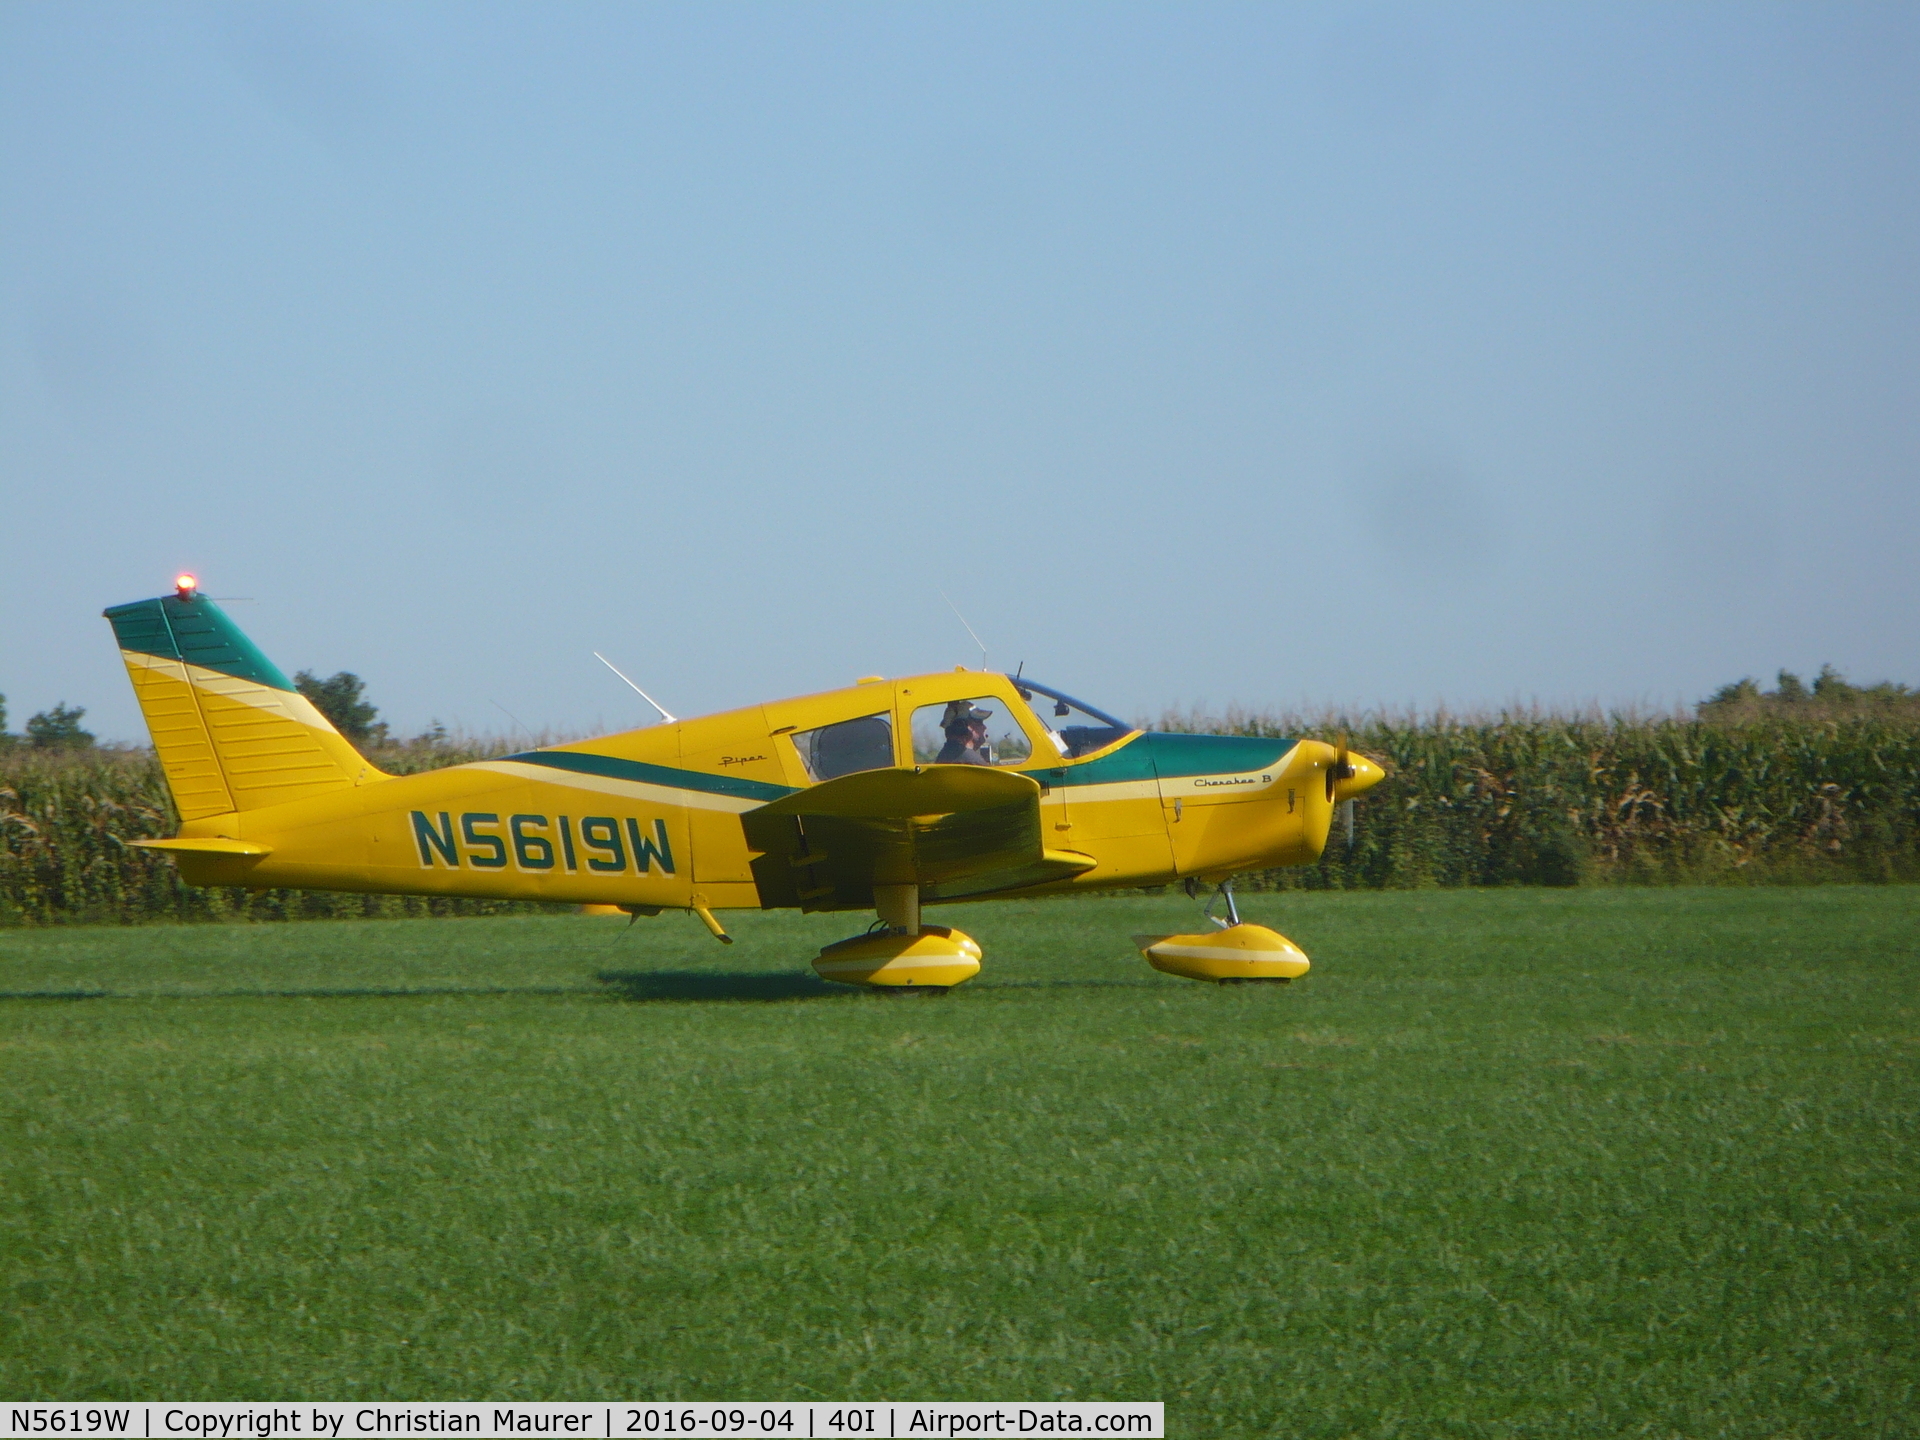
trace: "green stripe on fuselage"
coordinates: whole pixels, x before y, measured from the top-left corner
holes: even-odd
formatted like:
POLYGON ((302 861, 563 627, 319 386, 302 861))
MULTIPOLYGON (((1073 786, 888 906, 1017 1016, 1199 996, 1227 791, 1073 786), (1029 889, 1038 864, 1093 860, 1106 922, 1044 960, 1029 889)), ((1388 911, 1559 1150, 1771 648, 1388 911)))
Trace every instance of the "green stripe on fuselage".
POLYGON ((1107 753, 1084 762, 1053 767, 1039 766, 1025 772, 1052 788, 1073 787, 1214 774, 1242 774, 1275 765, 1297 742, 1289 739, 1140 732, 1107 753))
POLYGON ((1151 732, 1144 737, 1151 747, 1154 764, 1160 777, 1172 779, 1212 774, 1242 774, 1275 766, 1298 742, 1294 739, 1263 737, 1229 736, 1151 732))
MULTIPOLYGON (((1296 742, 1290 739, 1150 733, 1139 733, 1103 755, 1084 762, 1022 771, 1050 787, 1074 787, 1213 774, 1238 774, 1262 769, 1276 763, 1296 742)), ((767 802, 795 793, 795 788, 732 776, 722 776, 577 751, 537 751, 506 756, 508 760, 571 772, 767 802)))
POLYGON ((732 776, 720 776, 582 752, 566 751, 539 751, 509 755, 502 759, 576 773, 766 802, 774 801, 794 792, 790 787, 732 776))
POLYGON ((1051 788, 1083 786, 1154 779, 1156 775, 1153 753, 1144 733, 1136 733, 1105 754, 1082 762, 1035 767, 1025 772, 1051 788))
POLYGON ((214 602, 198 595, 188 601, 170 595, 110 608, 103 612, 114 628, 117 642, 123 650, 175 660, 284 691, 294 691, 295 687, 214 602))

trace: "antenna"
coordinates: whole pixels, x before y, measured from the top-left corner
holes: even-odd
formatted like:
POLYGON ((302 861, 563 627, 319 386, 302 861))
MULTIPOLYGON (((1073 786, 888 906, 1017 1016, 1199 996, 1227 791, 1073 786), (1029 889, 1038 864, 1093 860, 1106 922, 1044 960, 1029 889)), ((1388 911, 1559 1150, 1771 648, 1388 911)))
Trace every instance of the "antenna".
POLYGON ((653 708, 657 711, 665 723, 677 723, 676 718, 601 654, 596 651, 592 654, 597 659, 644 699, 653 708))
POLYGON ((944 591, 940 590, 941 597, 960 621, 967 632, 981 651, 982 663, 981 668, 984 672, 987 667, 987 648, 965 618, 944 591))
POLYGON ((499 709, 523 731, 535 749, 540 748, 538 739, 528 727, 512 712, 498 702, 489 699, 489 703, 499 709))

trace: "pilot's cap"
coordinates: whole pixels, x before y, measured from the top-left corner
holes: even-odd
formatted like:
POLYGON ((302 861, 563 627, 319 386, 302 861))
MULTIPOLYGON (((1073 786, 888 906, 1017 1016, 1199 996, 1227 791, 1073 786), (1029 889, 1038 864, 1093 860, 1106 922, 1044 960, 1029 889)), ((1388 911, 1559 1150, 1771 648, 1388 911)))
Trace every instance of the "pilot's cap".
POLYGON ((992 712, 976 706, 969 699, 949 702, 943 715, 942 726, 943 730, 949 730, 957 726, 964 726, 974 722, 984 723, 991 719, 992 712))

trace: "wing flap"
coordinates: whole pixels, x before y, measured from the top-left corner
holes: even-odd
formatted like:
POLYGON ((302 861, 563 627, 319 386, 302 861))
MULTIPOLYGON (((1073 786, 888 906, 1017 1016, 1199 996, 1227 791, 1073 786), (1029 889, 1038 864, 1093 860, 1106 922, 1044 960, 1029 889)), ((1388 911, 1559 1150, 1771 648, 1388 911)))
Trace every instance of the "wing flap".
POLYGON ((1071 878, 1095 867, 1098 862, 1095 857, 1072 851, 1044 850, 1038 858, 1000 870, 985 871, 923 888, 923 900, 949 900, 1038 885, 1071 878))

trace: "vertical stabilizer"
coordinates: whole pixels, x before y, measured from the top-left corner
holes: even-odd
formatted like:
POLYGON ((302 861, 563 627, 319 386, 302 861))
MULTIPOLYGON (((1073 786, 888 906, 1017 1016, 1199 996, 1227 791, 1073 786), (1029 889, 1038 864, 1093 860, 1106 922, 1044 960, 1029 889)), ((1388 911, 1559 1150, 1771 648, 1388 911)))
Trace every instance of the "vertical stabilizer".
POLYGON ((212 601, 191 592, 114 607, 106 610, 182 819, 255 809, 323 794, 386 777, 368 763, 212 601))

